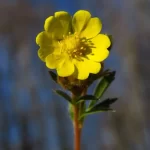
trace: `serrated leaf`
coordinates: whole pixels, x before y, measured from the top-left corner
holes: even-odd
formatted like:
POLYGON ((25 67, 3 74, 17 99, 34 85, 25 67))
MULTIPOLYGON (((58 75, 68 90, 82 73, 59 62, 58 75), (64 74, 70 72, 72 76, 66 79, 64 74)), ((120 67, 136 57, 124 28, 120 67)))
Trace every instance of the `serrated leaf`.
POLYGON ((89 108, 82 114, 80 118, 84 118, 85 116, 97 113, 101 112, 110 111, 114 112, 116 111, 112 109, 111 110, 110 105, 116 101, 118 99, 116 98, 109 98, 97 104, 91 108, 89 110, 89 108))
POLYGON ((52 80, 56 82, 57 84, 57 76, 54 72, 50 71, 48 71, 50 76, 51 76, 52 80))
MULTIPOLYGON (((97 99, 99 99, 103 96, 104 92, 108 89, 109 86, 115 78, 115 71, 111 72, 108 73, 110 74, 108 74, 101 79, 97 86, 95 90, 94 95, 97 99)), ((91 101, 91 104, 90 102, 89 107, 91 107, 98 101, 91 101)))
POLYGON ((105 108, 98 110, 94 110, 88 111, 81 115, 80 118, 81 119, 86 116, 98 113, 108 111, 116 112, 112 109, 110 108, 105 108))
POLYGON ((108 107, 112 104, 118 100, 118 98, 109 98, 105 100, 96 105, 95 107, 99 107, 103 106, 104 107, 108 107))
POLYGON ((96 110, 105 109, 109 109, 111 104, 115 103, 114 102, 118 100, 118 98, 109 98, 97 104, 90 109, 91 111, 96 110))
POLYGON ((60 90, 54 90, 54 92, 62 97, 70 103, 72 104, 72 100, 70 96, 66 93, 60 90))

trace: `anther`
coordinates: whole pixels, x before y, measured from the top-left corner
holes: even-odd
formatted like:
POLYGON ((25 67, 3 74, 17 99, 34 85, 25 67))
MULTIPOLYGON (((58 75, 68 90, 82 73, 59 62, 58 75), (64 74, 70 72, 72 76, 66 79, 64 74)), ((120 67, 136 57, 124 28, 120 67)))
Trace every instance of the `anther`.
POLYGON ((80 48, 81 50, 85 48, 83 47, 80 48))
POLYGON ((73 49, 73 52, 77 52, 76 48, 74 51, 73 49))

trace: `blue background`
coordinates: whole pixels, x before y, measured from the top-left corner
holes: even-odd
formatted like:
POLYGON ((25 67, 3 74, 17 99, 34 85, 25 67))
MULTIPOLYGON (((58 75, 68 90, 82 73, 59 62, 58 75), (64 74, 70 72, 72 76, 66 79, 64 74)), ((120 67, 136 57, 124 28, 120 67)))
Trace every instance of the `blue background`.
MULTIPOLYGON (((150 146, 149 142, 150 136, 149 103, 150 93, 149 95, 150 86, 149 81, 150 71, 149 67, 150 61, 149 43, 150 39, 150 0, 128 0, 124 1, 116 0, 111 1, 109 0, 57 0, 1 0, 0 3, 0 89, 0 150, 73 150, 73 135, 72 124, 68 115, 67 103, 62 99, 53 93, 51 89, 60 89, 50 78, 48 74, 48 70, 43 62, 40 61, 37 55, 38 46, 35 43, 35 38, 38 33, 43 30, 43 26, 45 19, 56 11, 64 10, 73 15, 77 10, 82 9, 89 10, 93 16, 97 16, 102 19, 103 27, 102 32, 113 35, 113 47, 110 56, 105 62, 105 68, 109 68, 117 71, 116 79, 103 97, 119 97, 119 101, 112 106, 117 110, 115 114, 109 112, 90 116, 86 119, 82 134, 82 149, 87 150, 149 150, 150 146)), ((94 85, 88 91, 92 93, 94 85)))

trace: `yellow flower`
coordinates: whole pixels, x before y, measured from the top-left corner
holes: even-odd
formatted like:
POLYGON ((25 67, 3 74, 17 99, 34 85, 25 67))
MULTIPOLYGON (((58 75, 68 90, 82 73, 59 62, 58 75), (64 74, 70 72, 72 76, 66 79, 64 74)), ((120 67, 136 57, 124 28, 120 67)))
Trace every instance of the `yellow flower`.
POLYGON ((46 19, 44 26, 45 31, 38 34, 36 38, 36 43, 41 47, 38 51, 38 55, 41 60, 45 62, 47 67, 51 69, 56 69, 59 76, 64 77, 71 76, 71 75, 78 79, 82 80, 87 79, 90 73, 96 74, 100 71, 101 67, 100 62, 104 61, 108 57, 109 53, 107 49, 111 44, 108 36, 103 34, 99 34, 101 30, 102 26, 100 19, 96 17, 91 18, 91 14, 87 11, 83 10, 80 10, 75 13, 73 17, 70 16, 70 14, 64 11, 55 12, 54 16, 51 16, 46 19))

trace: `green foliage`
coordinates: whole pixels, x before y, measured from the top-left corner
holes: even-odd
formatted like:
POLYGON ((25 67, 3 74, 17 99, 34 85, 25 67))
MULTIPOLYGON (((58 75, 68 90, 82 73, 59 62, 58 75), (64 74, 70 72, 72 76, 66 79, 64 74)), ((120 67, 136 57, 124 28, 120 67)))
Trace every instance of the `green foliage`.
POLYGON ((54 90, 54 92, 62 97, 70 103, 72 104, 72 98, 66 93, 60 90, 54 90))
MULTIPOLYGON (((66 93, 60 90, 55 90, 55 94, 56 93, 62 97, 69 102, 69 112, 72 122, 74 118, 73 107, 74 106, 76 105, 78 107, 79 111, 79 119, 81 124, 83 124, 85 117, 89 115, 101 112, 110 111, 114 111, 110 106, 118 99, 116 98, 109 98, 103 101, 101 101, 101 99, 103 95, 113 81, 114 81, 115 77, 115 71, 114 71, 107 70, 101 73, 101 76, 98 77, 101 78, 101 79, 97 85, 94 91, 94 94, 92 95, 88 95, 80 96, 74 95, 74 97, 71 97, 66 93), (90 101, 89 105, 87 107, 86 102, 86 101, 90 101)), ((49 71, 49 73, 54 81, 57 82, 57 78, 56 74, 51 71, 49 71)), ((90 84, 86 84, 89 86, 90 86, 90 84)), ((96 77, 95 78, 96 80, 96 77)))
POLYGON ((109 98, 97 104, 90 109, 91 111, 96 110, 105 110, 110 109, 110 105, 114 103, 117 99, 118 98, 109 98))
POLYGON ((113 72, 108 72, 110 73, 106 75, 102 77, 102 78, 98 84, 94 92, 94 96, 98 99, 95 101, 91 101, 91 104, 90 102, 89 107, 91 107, 96 104, 99 99, 100 101, 100 99, 108 88, 112 82, 115 78, 115 71, 111 71, 113 72))
POLYGON ((50 75, 53 81, 57 83, 57 76, 54 72, 50 71, 49 70, 49 75, 50 75))
POLYGON ((105 100, 93 106, 93 107, 86 110, 85 113, 82 114, 81 117, 82 118, 88 115, 97 113, 107 111, 114 111, 114 110, 110 108, 110 105, 114 103, 117 99, 118 98, 109 98, 105 100))
POLYGON ((110 74, 106 76, 103 77, 103 78, 99 83, 96 88, 94 93, 95 97, 97 97, 99 100, 103 95, 104 93, 115 78, 115 72, 110 72, 110 74))
POLYGON ((79 97, 76 101, 76 103, 78 103, 88 100, 97 100, 97 98, 93 95, 86 95, 79 97))

